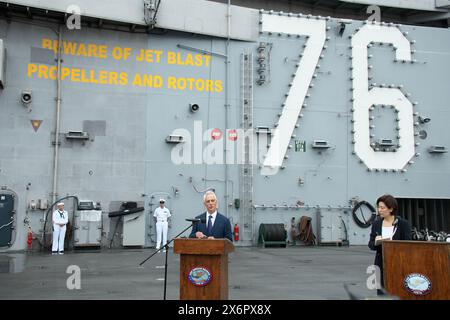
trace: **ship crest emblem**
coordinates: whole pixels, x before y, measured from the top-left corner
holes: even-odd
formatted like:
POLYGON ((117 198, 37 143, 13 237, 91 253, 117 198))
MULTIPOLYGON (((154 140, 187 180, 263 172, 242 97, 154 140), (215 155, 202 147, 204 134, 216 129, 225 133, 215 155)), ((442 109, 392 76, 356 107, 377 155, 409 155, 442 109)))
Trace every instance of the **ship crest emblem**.
POLYGON ((406 276, 404 280, 404 285, 406 289, 410 292, 415 295, 424 295, 428 294, 431 290, 431 281, 425 276, 421 274, 417 273, 413 273, 406 276))
POLYGON ((191 283, 196 286, 205 286, 212 281, 212 274, 207 268, 203 267, 195 267, 190 270, 188 274, 188 278, 191 283))

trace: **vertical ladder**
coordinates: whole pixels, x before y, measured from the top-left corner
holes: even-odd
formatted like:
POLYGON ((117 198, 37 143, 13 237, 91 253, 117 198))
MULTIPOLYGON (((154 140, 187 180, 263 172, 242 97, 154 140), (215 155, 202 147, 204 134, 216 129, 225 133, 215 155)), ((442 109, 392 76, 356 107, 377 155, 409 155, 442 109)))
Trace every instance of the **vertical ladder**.
MULTIPOLYGON (((241 201, 241 217, 240 221, 242 240, 254 242, 254 219, 253 196, 253 174, 252 151, 254 142, 246 138, 243 142, 243 150, 238 150, 243 152, 243 162, 241 165, 240 185, 241 201)), ((241 56, 242 74, 241 85, 242 126, 243 132, 253 131, 253 53, 243 53, 241 56)))

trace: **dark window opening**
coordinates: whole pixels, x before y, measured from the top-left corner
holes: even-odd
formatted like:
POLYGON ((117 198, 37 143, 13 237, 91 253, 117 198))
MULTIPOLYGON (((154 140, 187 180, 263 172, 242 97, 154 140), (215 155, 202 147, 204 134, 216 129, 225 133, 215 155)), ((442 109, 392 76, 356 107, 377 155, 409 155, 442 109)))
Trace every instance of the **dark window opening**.
POLYGON ((426 229, 438 232, 442 231, 446 232, 450 232, 450 199, 422 199, 400 198, 396 198, 398 202, 398 214, 409 221, 412 227, 414 227, 418 230, 424 230, 426 229))

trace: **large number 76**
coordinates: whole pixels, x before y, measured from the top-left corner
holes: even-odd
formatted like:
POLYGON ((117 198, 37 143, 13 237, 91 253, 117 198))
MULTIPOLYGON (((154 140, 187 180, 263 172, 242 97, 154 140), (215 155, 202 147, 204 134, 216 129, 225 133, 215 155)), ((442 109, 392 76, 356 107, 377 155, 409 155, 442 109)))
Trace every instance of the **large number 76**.
MULTIPOLYGON (((387 169, 398 170, 403 168, 414 155, 413 107, 411 103, 398 88, 375 88, 369 89, 368 76, 368 46, 373 42, 391 43, 395 50, 396 60, 411 61, 411 50, 409 41, 404 36, 397 27, 393 27, 373 25, 364 25, 351 39, 352 48, 353 112, 355 153, 365 164, 370 169, 387 169), (389 105, 394 107, 398 113, 398 124, 399 148, 394 152, 377 152, 370 146, 369 109, 375 105, 389 105)), ((308 36, 306 46, 287 95, 279 122, 274 132, 270 146, 265 158, 261 171, 262 175, 272 175, 277 173, 282 164, 297 121, 326 40, 326 21, 322 19, 313 19, 262 14, 262 31, 268 32, 294 34, 308 36)))

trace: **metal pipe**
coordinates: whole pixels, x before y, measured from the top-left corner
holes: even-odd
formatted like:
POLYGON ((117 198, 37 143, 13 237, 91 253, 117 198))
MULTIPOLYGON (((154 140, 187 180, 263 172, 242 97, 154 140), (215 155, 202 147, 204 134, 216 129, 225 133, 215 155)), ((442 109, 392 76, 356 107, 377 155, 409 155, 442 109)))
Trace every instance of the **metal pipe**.
POLYGON ((59 142, 60 118, 61 96, 61 57, 62 27, 60 24, 58 31, 58 43, 57 66, 57 86, 56 109, 56 115, 55 134, 55 138, 54 161, 53 180, 52 203, 56 202, 57 191, 58 169, 59 142))
MULTIPOLYGON (((229 99, 228 94, 229 96, 229 62, 230 64, 229 57, 230 33, 231 27, 231 0, 228 0, 227 7, 227 36, 225 52, 226 59, 225 62, 225 122, 225 133, 228 127, 228 119, 229 99)), ((229 218, 229 208, 228 204, 229 200, 228 189, 228 164, 226 160, 225 161, 225 189, 226 217, 229 218)), ((227 158, 227 145, 228 144, 224 143, 224 159, 228 159, 227 158)))
POLYGON ((334 209, 343 210, 352 210, 351 206, 329 206, 317 205, 313 206, 305 205, 253 205, 253 208, 258 209, 304 209, 308 210, 313 209, 325 209, 330 210, 334 209))

